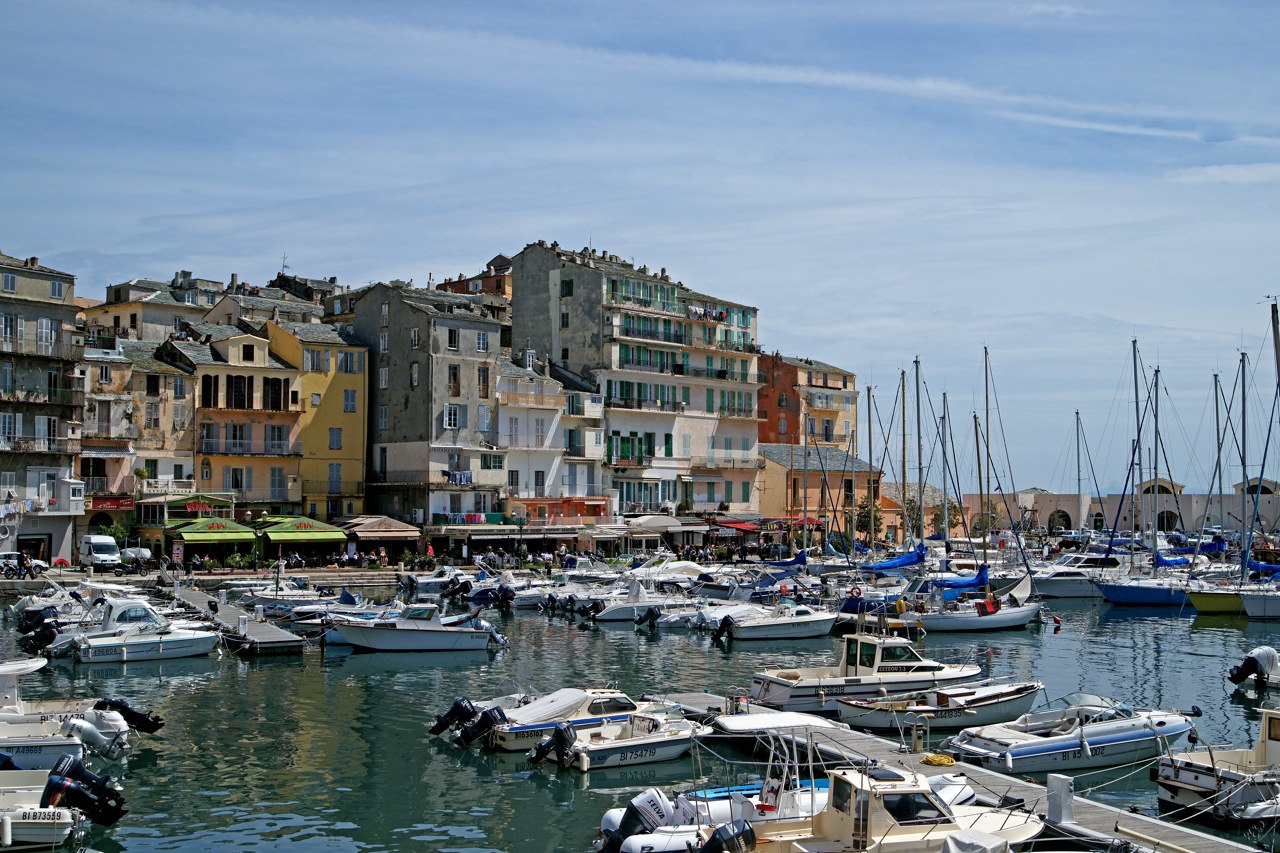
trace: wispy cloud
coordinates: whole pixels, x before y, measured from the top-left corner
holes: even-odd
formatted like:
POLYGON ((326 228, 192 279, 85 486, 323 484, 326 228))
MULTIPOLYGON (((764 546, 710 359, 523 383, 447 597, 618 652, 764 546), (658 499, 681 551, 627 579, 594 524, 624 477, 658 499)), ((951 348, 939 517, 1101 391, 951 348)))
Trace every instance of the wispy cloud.
POLYGON ((1198 167, 1175 170, 1167 173, 1166 177, 1171 181, 1179 183, 1206 184, 1210 183, 1249 184, 1269 183, 1280 181, 1280 163, 1229 164, 1198 167))

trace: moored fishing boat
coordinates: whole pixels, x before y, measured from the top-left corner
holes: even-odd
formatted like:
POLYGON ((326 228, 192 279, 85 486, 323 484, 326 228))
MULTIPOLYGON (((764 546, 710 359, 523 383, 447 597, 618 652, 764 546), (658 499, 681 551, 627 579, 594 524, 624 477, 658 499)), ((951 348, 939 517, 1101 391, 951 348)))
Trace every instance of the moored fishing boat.
POLYGON ((882 690, 894 693, 921 690, 977 678, 982 668, 974 664, 951 665, 921 657, 910 641, 901 637, 854 634, 843 637, 840 659, 835 666, 792 668, 768 668, 753 675, 750 696, 752 701, 779 710, 791 710, 830 716, 837 715, 837 698, 875 696, 882 690))
POLYGON ((844 698, 839 700, 839 719, 850 726, 874 730, 901 730, 921 719, 927 720, 930 729, 954 729, 1007 722, 1029 711, 1044 687, 1043 681, 1012 683, 985 681, 956 685, 894 696, 864 699, 844 698))
POLYGON ((830 610, 818 609, 805 605, 798 605, 793 602, 785 602, 777 605, 765 614, 727 615, 716 630, 719 635, 722 629, 725 635, 734 640, 772 640, 809 638, 827 636, 839 615, 830 610))
POLYGON ((710 728, 668 713, 647 713, 637 712, 618 722, 608 722, 598 726, 580 729, 568 722, 559 723, 549 736, 530 749, 528 756, 530 763, 537 764, 553 754, 558 765, 586 771, 593 769, 636 765, 666 761, 681 757, 692 749, 694 738, 709 733, 710 728))

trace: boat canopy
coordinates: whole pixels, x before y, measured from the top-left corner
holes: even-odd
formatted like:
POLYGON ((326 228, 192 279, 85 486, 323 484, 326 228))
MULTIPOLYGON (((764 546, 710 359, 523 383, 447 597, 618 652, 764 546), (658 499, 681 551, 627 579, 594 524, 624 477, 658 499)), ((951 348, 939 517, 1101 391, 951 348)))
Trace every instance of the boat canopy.
POLYGON ((878 563, 874 563, 863 567, 868 570, 891 569, 905 567, 920 564, 925 561, 926 549, 924 545, 918 545, 913 551, 878 563))

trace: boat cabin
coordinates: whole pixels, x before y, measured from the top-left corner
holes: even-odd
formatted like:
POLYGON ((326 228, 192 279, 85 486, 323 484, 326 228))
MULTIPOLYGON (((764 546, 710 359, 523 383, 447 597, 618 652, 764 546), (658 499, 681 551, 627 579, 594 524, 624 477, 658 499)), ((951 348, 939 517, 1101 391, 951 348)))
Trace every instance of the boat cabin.
POLYGON ((840 675, 847 677, 863 677, 886 673, 904 673, 939 669, 940 665, 922 658, 908 639, 900 637, 882 637, 857 634, 845 636, 840 665, 840 675))

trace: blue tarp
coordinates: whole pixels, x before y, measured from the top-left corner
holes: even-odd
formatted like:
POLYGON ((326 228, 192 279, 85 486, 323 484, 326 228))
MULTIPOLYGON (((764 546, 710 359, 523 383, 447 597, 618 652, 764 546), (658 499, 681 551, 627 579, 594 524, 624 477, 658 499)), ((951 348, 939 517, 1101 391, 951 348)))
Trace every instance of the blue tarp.
POLYGON ((983 563, 974 577, 969 579, 949 580, 931 580, 930 582, 933 586, 944 589, 967 589, 985 586, 989 583, 988 570, 988 566, 983 563))
POLYGON ((807 555, 805 551, 801 550, 795 557, 785 561, 763 561, 762 565, 778 567, 782 567, 803 566, 807 565, 807 555))
POLYGON ((884 561, 864 566, 864 570, 892 569, 920 564, 924 562, 926 551, 924 546, 920 545, 912 552, 884 561))
MULTIPOLYGON (((827 540, 825 551, 827 555, 848 559, 848 555, 839 551, 832 545, 830 540, 827 540)), ((855 552, 866 553, 868 549, 856 542, 853 542, 853 549, 855 552)))
POLYGON ((1272 575, 1280 572, 1280 565, 1266 564, 1250 559, 1248 563, 1249 570, 1264 575, 1272 575))
POLYGON ((1168 567, 1188 565, 1191 561, 1186 557, 1180 557, 1172 559, 1166 559, 1157 551, 1155 557, 1155 565, 1158 567, 1168 567))

